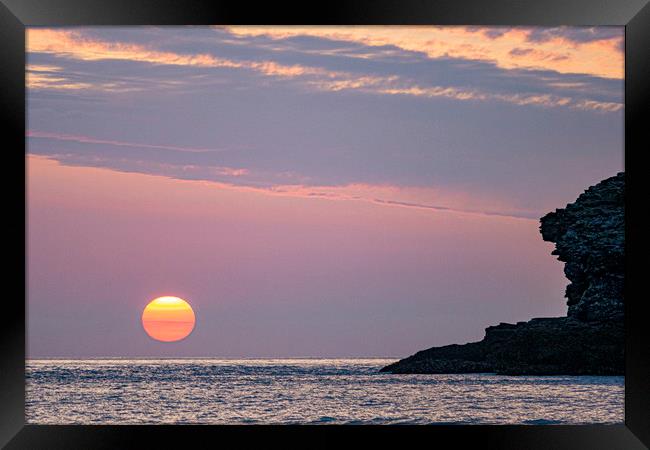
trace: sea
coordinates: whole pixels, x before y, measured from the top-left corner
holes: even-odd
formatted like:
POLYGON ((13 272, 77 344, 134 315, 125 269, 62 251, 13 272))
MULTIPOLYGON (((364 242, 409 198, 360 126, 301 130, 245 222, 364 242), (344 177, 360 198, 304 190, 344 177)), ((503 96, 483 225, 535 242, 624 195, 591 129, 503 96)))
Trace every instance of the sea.
POLYGON ((492 374, 413 375, 379 373, 380 368, 397 360, 374 359, 138 359, 28 360, 26 364, 26 421, 31 424, 390 424, 610 424, 624 422, 624 376, 503 376, 492 374))

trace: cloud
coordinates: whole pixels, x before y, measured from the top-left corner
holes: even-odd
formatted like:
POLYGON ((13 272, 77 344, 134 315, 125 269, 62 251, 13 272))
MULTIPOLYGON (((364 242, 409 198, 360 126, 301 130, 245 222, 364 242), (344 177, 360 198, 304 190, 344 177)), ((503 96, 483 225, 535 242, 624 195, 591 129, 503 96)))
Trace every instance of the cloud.
POLYGON ((446 87, 433 87, 423 88, 416 86, 405 89, 382 89, 380 93, 396 95, 408 95, 428 97, 439 97, 450 98, 463 101, 472 100, 489 100, 500 101, 521 106, 532 105, 546 107, 561 107, 568 106, 575 109, 588 110, 602 112, 615 112, 619 111, 623 108, 622 104, 614 102, 604 102, 580 100, 575 100, 569 97, 564 97, 553 95, 519 94, 501 94, 485 93, 480 91, 462 90, 446 87))
POLYGON ((450 207, 420 203, 416 203, 379 199, 376 198, 371 201, 379 204, 397 206, 409 208, 424 209, 428 210, 458 212, 483 215, 488 216, 493 216, 537 221, 538 219, 539 213, 518 212, 505 212, 485 210, 457 209, 450 207))
POLYGON ((518 47, 513 49, 508 53, 513 56, 525 56, 530 54, 534 52, 535 50, 531 48, 520 48, 518 47))
POLYGON ((111 42, 85 38, 80 32, 64 30, 40 29, 28 29, 28 52, 52 54, 87 61, 110 60, 122 60, 142 62, 160 65, 172 65, 207 68, 250 69, 271 76, 286 77, 290 78, 308 74, 321 74, 325 72, 321 69, 296 65, 287 66, 271 61, 238 61, 214 56, 206 53, 198 54, 183 54, 156 50, 140 45, 127 43, 111 42))
POLYGON ((614 41, 619 42, 622 38, 622 31, 620 27, 609 26, 593 27, 565 27, 543 27, 531 28, 527 35, 526 40, 533 43, 544 43, 560 39, 564 40, 575 45, 606 41, 614 41))
POLYGON ((227 29, 237 36, 265 36, 280 40, 298 36, 310 36, 333 40, 359 43, 369 46, 392 46, 406 51, 422 53, 429 58, 451 57, 461 59, 490 61, 505 69, 521 69, 552 70, 561 73, 574 73, 609 78, 622 79, 624 75, 623 54, 622 49, 623 33, 622 28, 610 27, 606 32, 593 28, 583 32, 580 28, 541 29, 518 27, 508 29, 452 26, 437 27, 403 26, 359 27, 322 26, 304 27, 289 26, 278 27, 235 26, 227 29), (511 54, 512 49, 523 46, 535 46, 535 55, 527 58, 511 54))
MULTIPOLYGON (((98 167, 191 180, 204 180, 256 189, 293 191, 312 198, 361 196, 368 201, 406 203, 426 208, 444 207, 524 216, 561 203, 579 194, 578 188, 620 169, 623 84, 621 79, 527 68, 506 69, 491 61, 443 56, 436 58, 400 47, 300 35, 284 37, 230 33, 230 29, 192 27, 180 29, 101 27, 28 31, 28 79, 33 76, 27 96, 29 125, 28 152, 50 157, 69 165, 98 167), (414 195, 412 187, 444 186, 446 193, 414 195), (382 185, 409 187, 409 195, 375 191, 382 185), (474 192, 473 200, 449 201, 449 192, 474 192), (373 186, 373 191, 351 192, 354 185, 373 186), (485 195, 484 202, 475 200, 477 192, 485 195)), ((488 47, 512 35, 513 29, 505 28, 486 37, 484 29, 464 30, 488 47)), ((507 48, 528 57, 541 48, 523 41, 507 48)))
MULTIPOLYGON (((532 77, 518 69, 505 70, 496 68, 490 63, 471 62, 471 64, 448 58, 439 58, 433 67, 412 66, 420 72, 403 73, 404 65, 384 66, 351 67, 345 70, 327 67, 328 60, 322 58, 314 64, 296 63, 284 63, 272 60, 253 60, 226 58, 209 53, 181 53, 157 49, 141 43, 112 42, 86 36, 80 31, 41 29, 29 29, 28 50, 34 55, 54 55, 57 59, 68 58, 89 62, 112 60, 201 69, 243 70, 282 80, 293 80, 301 87, 329 92, 356 91, 377 95, 403 95, 427 98, 445 98, 463 101, 499 101, 521 106, 564 107, 601 112, 615 112, 622 108, 622 102, 592 97, 602 95, 602 90, 592 91, 591 98, 585 98, 586 89, 566 95, 539 93, 540 89, 564 90, 565 84, 545 84, 542 77, 532 77), (439 68, 458 72, 464 76, 476 74, 471 87, 439 84, 434 79, 439 68), (521 85, 517 92, 497 92, 512 89, 512 81, 521 85), (508 77, 496 82, 500 72, 508 77)), ((158 83, 149 83, 137 78, 132 84, 133 77, 118 77, 112 80, 94 79, 92 75, 62 70, 61 66, 31 64, 28 68, 28 86, 33 89, 90 89, 109 91, 128 91, 151 88, 162 88, 158 83)), ((210 82, 211 77, 196 75, 192 77, 170 77, 162 82, 167 84, 166 88, 180 87, 186 89, 190 85, 210 82)), ((536 55, 541 51, 534 49, 522 49, 517 47, 508 52, 515 59, 535 53, 537 60, 544 61, 549 55, 536 55)), ((381 37, 384 28, 373 30, 381 37)), ((451 77, 446 83, 458 83, 451 77)), ((291 34, 300 32, 291 27, 291 34)), ((275 33, 275 27, 266 32, 275 33)), ((237 33, 242 31, 238 28, 233 30, 237 33)))
MULTIPOLYGON (((117 93, 126 93, 156 89, 168 89, 186 84, 178 80, 157 78, 151 74, 139 76, 113 74, 109 75, 103 71, 95 71, 80 67, 73 67, 69 60, 65 61, 56 58, 50 62, 58 65, 29 63, 26 68, 26 85, 30 91, 38 93, 44 91, 59 92, 72 91, 101 92, 110 94, 117 93)), ((44 56, 48 57, 48 53, 40 55, 41 60, 44 56)), ((32 54, 28 59, 34 59, 32 54)))
POLYGON ((246 170, 238 171, 220 167, 190 166, 175 166, 171 164, 156 164, 149 161, 141 161, 136 165, 130 164, 127 171, 120 167, 118 161, 94 157, 91 165, 86 157, 66 154, 44 156, 28 155, 34 161, 49 161, 68 166, 93 167, 157 176, 162 176, 185 182, 196 182, 207 183, 215 188, 255 193, 279 197, 328 200, 333 201, 359 201, 389 207, 396 207, 437 212, 467 214, 506 219, 537 221, 542 211, 528 211, 509 208, 496 200, 472 196, 466 193, 445 192, 439 189, 384 185, 374 185, 358 183, 336 186, 325 186, 296 184, 261 186, 236 184, 217 178, 222 176, 231 177, 246 174, 246 170), (426 199, 438 199, 438 204, 429 203, 426 199), (491 204, 492 208, 484 208, 491 204))
POLYGON ((125 147, 159 149, 193 153, 205 153, 225 151, 227 149, 220 149, 185 147, 129 142, 99 139, 86 136, 73 135, 29 130, 26 133, 27 137, 36 138, 52 139, 62 141, 69 141, 87 144, 98 144, 125 147))
MULTIPOLYGON (((71 90, 88 89, 93 87, 92 83, 82 82, 74 82, 70 80, 69 75, 63 74, 63 68, 59 66, 41 65, 32 64, 27 66, 26 71, 26 87, 33 90, 38 89, 56 89, 71 90)), ((111 86, 101 86, 104 88, 111 86)))

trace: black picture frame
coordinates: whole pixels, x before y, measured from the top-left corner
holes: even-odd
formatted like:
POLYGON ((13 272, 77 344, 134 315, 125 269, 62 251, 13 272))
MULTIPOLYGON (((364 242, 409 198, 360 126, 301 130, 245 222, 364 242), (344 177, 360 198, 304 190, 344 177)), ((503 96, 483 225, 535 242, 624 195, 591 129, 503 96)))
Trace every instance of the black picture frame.
POLYGON ((332 446, 354 437, 390 445, 404 445, 415 439, 426 444, 515 449, 640 449, 650 446, 650 338, 642 308, 645 295, 632 295, 641 291, 648 226, 643 199, 637 200, 644 177, 641 159, 650 146, 650 128, 642 118, 650 116, 650 0, 430 0, 356 0, 293 4, 276 2, 255 3, 229 0, 0 0, 0 74, 2 122, 8 131, 3 135, 5 171, 13 177, 3 177, 6 209, 4 220, 7 272, 7 284, 16 291, 4 299, 5 320, 2 326, 0 388, 0 444, 9 449, 66 448, 117 448, 188 447, 188 440, 201 447, 222 445, 225 439, 235 439, 239 446, 247 446, 252 439, 276 440, 283 445, 332 446), (25 305, 26 293, 25 252, 25 159, 18 149, 25 147, 25 26, 142 25, 147 24, 169 25, 174 24, 342 24, 534 25, 543 26, 572 25, 625 25, 625 152, 626 184, 626 245, 625 326, 626 330, 625 425, 549 426, 542 426, 324 426, 60 426, 26 425, 24 415, 25 377, 25 305))

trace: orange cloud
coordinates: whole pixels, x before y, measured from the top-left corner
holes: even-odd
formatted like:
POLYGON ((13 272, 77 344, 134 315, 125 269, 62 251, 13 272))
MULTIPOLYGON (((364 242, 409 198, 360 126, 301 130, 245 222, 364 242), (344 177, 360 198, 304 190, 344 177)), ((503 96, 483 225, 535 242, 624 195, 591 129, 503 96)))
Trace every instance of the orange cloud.
POLYGON ((284 65, 271 61, 254 62, 248 61, 237 61, 217 57, 207 54, 184 54, 156 51, 141 45, 109 42, 86 38, 79 32, 64 30, 29 28, 27 32, 27 48, 28 52, 56 54, 87 61, 105 60, 110 59, 136 61, 157 64, 204 67, 213 68, 248 68, 269 75, 283 77, 294 77, 309 74, 317 74, 325 70, 297 65, 284 65))
POLYGON ((308 36, 359 43, 368 46, 394 46, 404 50, 424 53, 430 58, 450 57, 494 62, 498 67, 506 69, 534 69, 551 70, 561 73, 584 74, 607 78, 622 79, 624 75, 624 56, 621 45, 623 37, 603 40, 583 42, 576 42, 560 36, 540 42, 529 42, 530 29, 520 28, 506 29, 502 34, 488 39, 485 34, 490 28, 481 29, 473 27, 453 26, 438 27, 434 26, 313 26, 306 27, 288 26, 234 26, 226 28, 232 33, 239 36, 267 36, 274 39, 281 39, 297 36, 308 36))
POLYGON ((26 69, 26 86, 31 89, 61 89, 65 90, 72 89, 87 89, 92 87, 91 83, 72 82, 61 72, 62 68, 57 66, 39 65, 28 65, 26 69))
POLYGON ((210 55, 199 54, 195 55, 182 55, 170 52, 152 51, 140 45, 107 42, 85 38, 81 33, 74 31, 36 28, 27 29, 26 44, 28 52, 49 53, 67 56, 86 61, 109 59, 140 61, 161 64, 186 65, 204 67, 229 67, 233 64, 226 60, 221 60, 210 55))
MULTIPOLYGON (((32 28, 27 31, 27 48, 29 52, 50 53, 88 61, 109 59, 137 61, 157 64, 250 70, 272 77, 298 79, 306 85, 324 91, 358 90, 373 94, 402 95, 431 98, 442 97, 465 101, 495 100, 520 105, 533 105, 545 107, 569 106, 578 109, 602 112, 614 112, 623 108, 621 103, 580 100, 554 95, 502 94, 441 86, 418 86, 395 75, 382 76, 364 75, 296 64, 286 65, 271 61, 237 61, 204 54, 182 54, 152 50, 142 45, 115 43, 86 38, 77 31, 32 28)), ((234 27, 228 29, 236 34, 251 35, 265 34, 278 39, 298 35, 307 34, 334 39, 356 40, 368 45, 397 45, 413 51, 421 43, 432 57, 448 56, 484 59, 496 48, 510 56, 513 43, 497 43, 504 36, 511 35, 523 40, 527 34, 521 30, 512 30, 499 37, 489 41, 476 31, 468 31, 461 27, 430 28, 412 27, 307 27, 234 27), (455 41, 456 49, 466 49, 465 53, 436 52, 431 50, 455 41), (462 37, 469 37, 480 43, 485 51, 473 54, 471 44, 463 43, 462 37), (439 40, 434 39, 431 33, 439 33, 439 40)), ((28 68, 28 86, 32 88, 120 90, 120 85, 116 83, 102 83, 98 85, 68 81, 60 68, 39 69, 35 65, 28 68)), ((521 67, 516 65, 508 64, 506 60, 497 60, 507 68, 521 67)), ((521 55, 515 55, 513 60, 521 62, 521 55)), ((537 66, 523 64, 527 68, 541 68, 537 66)), ((582 55, 584 44, 576 53, 582 55)), ((538 56, 535 61, 547 61, 538 56)), ((559 62, 552 58, 550 62, 554 64, 559 62)))

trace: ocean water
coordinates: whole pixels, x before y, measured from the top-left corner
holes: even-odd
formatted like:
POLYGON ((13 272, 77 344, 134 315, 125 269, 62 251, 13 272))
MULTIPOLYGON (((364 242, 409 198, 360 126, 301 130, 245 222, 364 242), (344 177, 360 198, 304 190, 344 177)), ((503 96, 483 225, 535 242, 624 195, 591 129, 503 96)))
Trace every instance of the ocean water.
POLYGON ((622 423, 624 419, 624 378, 587 376, 500 376, 489 374, 445 375, 397 375, 377 373, 381 367, 396 360, 390 359, 254 359, 238 360, 204 359, 154 360, 102 359, 98 360, 28 360, 27 365, 26 392, 26 418, 28 423, 47 424, 160 424, 194 423, 209 424, 557 424, 622 423))

